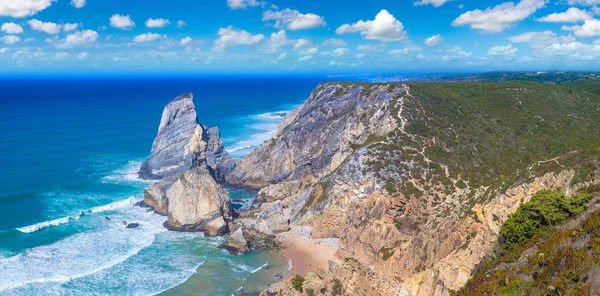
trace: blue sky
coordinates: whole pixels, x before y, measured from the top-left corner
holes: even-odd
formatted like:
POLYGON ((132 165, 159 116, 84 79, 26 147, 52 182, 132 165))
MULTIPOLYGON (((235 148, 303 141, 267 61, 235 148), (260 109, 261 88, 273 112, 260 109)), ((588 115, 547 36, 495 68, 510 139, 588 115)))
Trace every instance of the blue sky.
POLYGON ((0 0, 0 73, 290 73, 307 74, 423 72, 555 69, 564 70, 600 70, 600 0, 523 0, 514 2, 471 0, 380 0, 360 1, 338 0, 270 1, 246 0, 0 0))

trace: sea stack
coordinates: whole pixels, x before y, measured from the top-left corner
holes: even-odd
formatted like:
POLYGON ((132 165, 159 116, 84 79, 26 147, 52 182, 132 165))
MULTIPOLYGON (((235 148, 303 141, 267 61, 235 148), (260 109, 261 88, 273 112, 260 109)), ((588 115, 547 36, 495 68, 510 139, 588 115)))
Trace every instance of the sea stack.
POLYGON ((161 180, 147 188, 144 195, 144 202, 158 213, 169 217, 165 226, 171 230, 184 231, 202 231, 209 236, 223 235, 229 231, 229 224, 233 219, 233 212, 228 192, 221 187, 219 182, 236 167, 236 161, 230 158, 223 146, 218 128, 207 128, 199 124, 192 93, 187 93, 176 98, 167 105, 164 109, 158 133, 153 143, 151 155, 143 164, 139 172, 141 179, 161 180))

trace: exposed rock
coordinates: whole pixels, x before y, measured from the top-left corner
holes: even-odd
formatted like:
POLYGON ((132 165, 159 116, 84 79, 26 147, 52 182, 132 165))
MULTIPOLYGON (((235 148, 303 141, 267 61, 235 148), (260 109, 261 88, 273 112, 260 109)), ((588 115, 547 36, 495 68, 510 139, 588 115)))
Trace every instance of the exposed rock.
POLYGON ((209 128, 205 127, 206 135, 208 141, 207 143, 206 162, 209 167, 213 169, 215 178, 216 181, 221 184, 225 182, 225 178, 235 169, 237 162, 229 156, 228 152, 224 148, 221 138, 220 132, 218 128, 209 128))
MULTIPOLYGON (((165 195, 168 201, 168 219, 167 224, 170 229, 184 231, 204 231, 207 235, 212 236, 221 235, 228 232, 228 223, 233 220, 233 213, 228 193, 216 183, 206 168, 201 167, 197 169, 181 174, 171 185, 165 188, 165 195)), ((170 179, 165 181, 169 183, 170 179)))
POLYGON ((242 227, 238 226, 231 232, 227 238, 228 239, 225 243, 220 245, 219 248, 227 249, 231 254, 236 255, 242 253, 246 253, 250 251, 248 244, 243 232, 242 227))
MULTIPOLYGON (((143 163, 139 172, 140 177, 144 179, 159 180, 170 176, 174 176, 207 163, 217 181, 221 183, 224 179, 236 166, 236 161, 230 158, 228 154, 224 149, 218 128, 208 128, 199 124, 192 93, 187 93, 174 99, 164 108, 158 132, 153 143, 150 157, 143 163)), ((159 209, 161 204, 156 204, 159 209)))
POLYGON ((137 228, 140 226, 139 223, 131 223, 127 225, 126 228, 130 229, 137 228))
POLYGON ((164 216, 168 216, 168 199, 166 195, 166 187, 171 186, 174 181, 165 180, 153 184, 144 190, 144 203, 151 208, 157 213, 164 216))

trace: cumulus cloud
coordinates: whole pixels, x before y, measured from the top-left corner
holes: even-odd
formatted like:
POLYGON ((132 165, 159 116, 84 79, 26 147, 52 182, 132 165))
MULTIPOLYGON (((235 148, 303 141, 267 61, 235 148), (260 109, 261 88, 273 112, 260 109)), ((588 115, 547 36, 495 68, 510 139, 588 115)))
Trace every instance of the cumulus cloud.
POLYGON ((34 19, 27 21, 30 26, 32 30, 34 30, 44 32, 51 35, 58 34, 61 30, 61 25, 55 23, 49 22, 43 22, 36 19, 34 19))
POLYGON ((0 40, 6 44, 13 44, 17 43, 21 41, 21 38, 17 36, 13 35, 6 35, 8 36, 3 36, 0 40))
POLYGON ((592 19, 590 20, 586 20, 584 24, 580 26, 574 25, 576 26, 563 26, 562 29, 564 30, 573 31, 576 36, 581 37, 587 37, 600 36, 600 20, 596 19, 592 19))
POLYGON ((387 45, 383 44, 376 45, 368 44, 357 45, 357 51, 368 52, 381 52, 385 51, 387 45))
POLYGON ((439 7, 452 0, 421 0, 414 3, 414 6, 427 5, 432 5, 435 7, 439 7))
POLYGON ((167 19, 160 18, 156 19, 149 18, 145 23, 146 27, 151 28, 161 28, 166 26, 170 24, 170 21, 167 19))
POLYGON ((279 60, 283 60, 287 58, 287 53, 283 52, 285 53, 281 53, 278 58, 279 60))
POLYGON ((513 56, 518 52, 518 48, 513 47, 512 44, 508 44, 510 45, 502 46, 495 46, 491 48, 490 49, 487 54, 487 55, 492 56, 513 56))
POLYGON ((231 26, 230 26, 226 28, 220 28, 218 31, 219 38, 214 42, 213 50, 224 50, 231 46, 244 45, 253 45, 259 43, 266 37, 262 34, 253 35, 248 32, 244 30, 239 30, 235 29, 231 26))
POLYGON ((288 39, 285 30, 280 30, 279 32, 271 34, 269 39, 265 42, 264 46, 261 49, 262 52, 269 53, 276 53, 280 52, 281 48, 294 42, 293 40, 288 39))
POLYGON ((155 41, 166 37, 166 36, 154 33, 144 33, 146 34, 141 34, 134 37, 133 41, 137 43, 147 43, 155 41))
POLYGON ((16 0, 18 1, 10 0, 0 0, 0 16, 7 16, 17 18, 28 17, 32 16, 41 11, 51 6, 52 2, 54 2, 57 0, 16 0))
POLYGON ((345 56, 350 54, 350 50, 347 48, 338 48, 332 51, 326 51, 321 54, 324 55, 328 55, 332 56, 337 57, 345 56))
POLYGON ((440 34, 433 36, 426 39, 424 42, 427 46, 431 47, 435 47, 443 43, 444 39, 440 34))
POLYGON ((460 50, 455 52, 450 52, 450 54, 442 56, 441 59, 443 61, 448 62, 452 61, 463 60, 470 57, 472 54, 471 52, 467 52, 460 50))
POLYGON ((313 55, 318 53, 318 46, 316 46, 309 40, 305 38, 302 38, 297 40, 294 44, 294 51, 300 54, 301 55, 313 55))
POLYGON ((323 47, 341 47, 346 46, 346 42, 340 39, 332 38, 330 38, 326 40, 320 45, 323 47))
POLYGON ((542 31, 538 32, 528 32, 518 35, 507 38, 513 43, 528 43, 531 48, 538 49, 545 47, 551 44, 558 43, 569 43, 575 41, 575 38, 572 36, 557 36, 556 32, 550 31, 542 31))
POLYGON ((323 17, 311 13, 303 14, 296 10, 286 9, 278 11, 269 10, 264 12, 262 19, 264 21, 275 21, 275 27, 280 28, 286 28, 290 30, 310 29, 319 27, 326 26, 326 23, 323 17))
POLYGON ((180 45, 183 46, 187 46, 191 44, 193 40, 191 37, 186 37, 182 39, 181 38, 180 45))
POLYGON ((180 20, 176 23, 176 27, 178 28, 182 28, 188 24, 182 20, 180 20))
POLYGON ((72 31, 76 30, 79 26, 79 24, 69 23, 63 25, 63 31, 68 32, 68 31, 72 31))
POLYGON ((490 7, 483 11, 478 9, 464 13, 454 20, 452 24, 454 26, 470 26, 471 29, 474 29, 484 33, 498 33, 525 19, 534 13, 539 9, 545 6, 548 0, 522 0, 516 4, 512 2, 505 2, 494 7, 490 7))
POLYGON ((90 44, 94 43, 98 40, 99 36, 97 32, 92 30, 82 30, 84 31, 79 31, 72 34, 67 35, 65 39, 57 43, 56 48, 71 48, 90 45, 90 44))
POLYGON ((258 6, 262 4, 260 1, 254 0, 227 0, 227 5, 232 9, 245 9, 249 7, 251 7, 258 6))
POLYGON ((403 49, 397 49, 389 51, 388 54, 393 55, 399 56, 402 55, 407 55, 411 53, 411 52, 410 48, 405 48, 403 49))
POLYGON ((298 61, 307 61, 312 60, 313 56, 311 55, 305 55, 307 56, 303 56, 298 59, 298 61))
POLYGON ((589 6, 600 5, 600 0, 568 0, 568 4, 571 5, 589 6))
POLYGON ((554 13, 541 18, 537 19, 537 21, 542 22, 552 22, 556 23, 560 22, 565 23, 573 23, 593 19, 590 13, 584 10, 581 10, 574 7, 570 7, 566 12, 558 13, 554 13))
POLYGON ((84 7, 86 4, 86 0, 71 0, 71 5, 78 9, 84 7))
POLYGON ((567 59, 570 60, 576 60, 589 61, 596 60, 600 59, 600 44, 587 44, 579 42, 574 41, 567 43, 556 43, 548 46, 542 49, 537 51, 536 54, 545 58, 555 58, 563 60, 567 59))
POLYGON ((386 10, 381 10, 376 16, 374 20, 365 21, 361 20, 352 24, 344 24, 336 29, 336 34, 343 34, 360 32, 363 37, 368 40, 379 40, 383 42, 388 42, 399 41, 407 39, 407 35, 405 31, 402 23, 386 10))
POLYGON ((19 25, 15 23, 11 22, 7 23, 5 23, 0 27, 0 31, 2 31, 8 34, 20 34, 24 32, 23 28, 19 25))
POLYGON ((136 26, 135 25, 135 24, 128 14, 127 16, 122 15, 116 14, 111 16, 110 21, 110 26, 120 29, 125 30, 129 30, 136 26))

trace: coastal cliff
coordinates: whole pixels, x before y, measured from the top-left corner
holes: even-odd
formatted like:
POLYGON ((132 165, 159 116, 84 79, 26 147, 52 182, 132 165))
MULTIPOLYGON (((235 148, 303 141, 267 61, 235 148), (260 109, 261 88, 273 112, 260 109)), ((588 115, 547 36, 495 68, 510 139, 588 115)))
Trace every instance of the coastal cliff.
POLYGON ((166 106, 163 112, 159 130, 152 147, 151 156, 142 165, 139 174, 142 178, 160 180, 146 189, 144 193, 144 203, 152 208, 157 213, 168 216, 166 225, 170 230, 187 231, 202 231, 209 236, 218 236, 229 232, 229 225, 233 220, 233 212, 229 195, 226 190, 219 185, 219 181, 223 181, 224 177, 232 171, 236 164, 235 160, 231 159, 224 149, 218 128, 207 128, 199 124, 192 93, 188 93, 177 97, 166 106))
MULTIPOLYGON (((312 240, 338 241, 336 254, 327 267, 307 276, 299 289, 288 281, 275 285, 269 291, 292 295, 322 290, 335 295, 447 295, 463 286, 481 259, 492 251, 499 236, 499 229, 508 216, 540 189, 550 188, 571 192, 593 180, 573 181, 587 162, 598 163, 597 154, 579 152, 588 149, 596 152, 600 146, 599 119, 600 96, 575 87, 522 82, 505 83, 424 83, 390 84, 328 83, 319 86, 302 106, 288 114, 272 138, 246 156, 226 179, 229 184, 261 190, 259 200, 266 202, 251 215, 253 223, 244 224, 243 231, 260 232, 260 219, 266 214, 282 215, 276 221, 289 221, 290 226, 310 229, 312 240), (569 161, 559 162, 561 155, 569 161)), ((270 228, 263 231, 275 235, 289 227, 280 224, 275 232, 270 228)))

